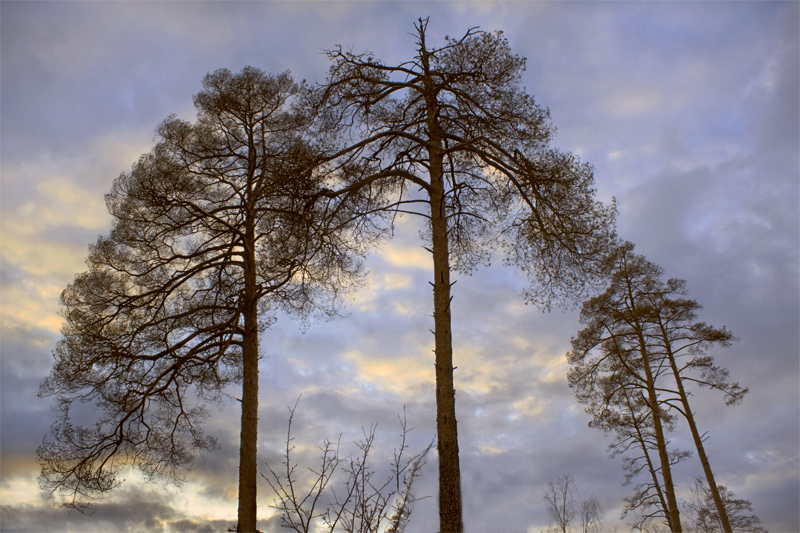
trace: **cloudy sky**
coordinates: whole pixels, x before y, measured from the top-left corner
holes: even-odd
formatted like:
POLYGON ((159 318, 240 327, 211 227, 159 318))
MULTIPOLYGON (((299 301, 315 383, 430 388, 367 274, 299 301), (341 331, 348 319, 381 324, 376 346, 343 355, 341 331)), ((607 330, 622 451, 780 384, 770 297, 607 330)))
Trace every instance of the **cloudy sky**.
MULTIPOLYGON (((2 187, 0 219, 1 433, 0 491, 2 531, 223 531, 235 523, 238 416, 235 404, 215 407, 207 429, 220 439, 221 450, 198 460, 181 488, 158 482, 147 484, 135 472, 88 517, 54 508, 38 486, 34 452, 54 418, 48 400, 37 399, 38 386, 52 365, 51 352, 59 337, 58 294, 84 266, 88 245, 111 227, 103 197, 114 179, 154 144, 154 127, 170 114, 193 119, 192 99, 206 73, 222 67, 237 71, 249 64, 273 73, 290 69, 297 79, 322 80, 328 65, 322 50, 339 44, 397 64, 414 53, 413 21, 430 15, 430 39, 435 43, 473 27, 504 32, 514 52, 528 59, 524 85, 550 113, 559 133, 553 144, 595 165, 598 197, 619 200, 619 234, 673 277, 687 279, 690 295, 705 307, 701 319, 730 328, 741 341, 714 354, 750 392, 742 405, 730 409, 715 395, 696 394, 695 405, 717 480, 750 502, 768 531, 800 532, 798 289, 799 200, 798 25, 800 6, 797 2, 200 2, 4 2, 0 5, 2 69, 2 187)), ((588 418, 567 387, 565 353, 579 326, 575 309, 546 313, 522 303, 523 277, 495 263, 454 286, 455 365, 466 526, 469 533, 533 531, 547 523, 542 497, 547 481, 569 471, 584 498, 594 494, 602 504, 607 525, 626 529, 619 515, 627 494, 620 460, 607 457, 608 437, 587 427, 588 418)), ((405 405, 415 449, 433 438, 434 416, 430 260, 418 242, 416 222, 404 219, 391 242, 368 260, 369 284, 350 301, 345 319, 316 325, 302 333, 292 320, 282 319, 262 337, 260 462, 278 464, 288 409, 302 394, 294 425, 299 460, 310 461, 322 439, 341 437, 344 452, 369 424, 378 422, 375 466, 382 469, 398 443, 397 415, 405 405)), ((410 531, 436 531, 436 463, 433 455, 417 487, 420 497, 410 531)), ((260 484, 260 529, 278 531, 266 482, 260 484)), ((677 468, 677 482, 684 492, 701 470, 695 457, 677 468)), ((680 428, 671 437, 676 446, 691 446, 680 428)))

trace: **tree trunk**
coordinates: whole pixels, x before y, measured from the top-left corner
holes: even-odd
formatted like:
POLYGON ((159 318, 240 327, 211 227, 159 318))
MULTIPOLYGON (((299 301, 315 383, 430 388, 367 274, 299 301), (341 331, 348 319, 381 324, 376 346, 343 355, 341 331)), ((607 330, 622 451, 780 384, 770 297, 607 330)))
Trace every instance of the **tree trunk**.
POLYGON ((654 387, 648 385, 648 400, 651 406, 652 415, 654 420, 654 427, 664 483, 664 491, 667 502, 667 517, 670 529, 674 533, 682 533, 682 527, 680 521, 680 515, 675 494, 674 484, 671 473, 671 468, 669 462, 669 456, 666 449, 666 442, 660 417, 661 412, 655 392, 654 387))
POLYGON ((437 442, 439 458, 439 499, 440 533, 463 533, 463 524, 461 483, 454 385, 452 351, 450 272, 448 223, 447 219, 443 165, 442 132, 437 120, 439 110, 435 85, 430 73, 429 56, 423 33, 420 37, 420 50, 424 76, 426 115, 429 138, 428 150, 430 187, 429 194, 432 236, 434 317, 436 395, 437 413, 437 442))
POLYGON ((439 505, 441 533, 459 533, 463 531, 462 504, 455 396, 452 353, 451 311, 450 307, 451 293, 447 222, 444 198, 444 188, 441 155, 433 153, 431 157, 431 189, 430 194, 434 280, 433 285, 434 307, 435 363, 438 449, 439 455, 439 505))
POLYGON ((628 296, 629 306, 633 320, 645 372, 648 399, 651 409, 660 462, 662 469, 662 475, 664 482, 664 492, 666 497, 669 527, 673 533, 682 533, 682 527, 680 521, 680 514, 676 498, 664 433, 660 415, 661 411, 655 388, 655 382, 652 372, 644 332, 644 327, 637 317, 638 311, 635 299, 628 279, 628 296))
POLYGON ((682 533, 682 528, 680 522, 680 518, 671 471, 660 414, 661 410, 659 406, 651 371, 649 367, 649 359, 646 354, 646 349, 642 347, 642 352, 644 360, 644 367, 648 382, 647 386, 648 394, 648 401, 650 404, 653 418, 654 428, 662 470, 662 475, 664 482, 664 490, 667 501, 668 509, 668 519, 670 528, 673 533, 682 533))
POLYGON ((675 378, 678 391, 684 410, 685 417, 689 425, 699 458, 703 468, 711 494, 718 512, 722 527, 725 533, 733 533, 725 506, 717 487, 709 461, 704 449, 702 437, 699 432, 691 409, 689 404, 688 399, 674 356, 670 347, 669 339, 662 325, 660 324, 664 343, 672 371, 675 378))
POLYGON ((245 286, 243 307, 244 321, 244 332, 242 349, 243 361, 242 409, 240 443, 239 482, 239 500, 237 533, 256 533, 257 497, 257 457, 259 352, 258 337, 258 317, 254 236, 253 222, 249 221, 246 229, 244 266, 245 286))
MULTIPOLYGON (((634 422, 637 438, 641 445, 647 467, 653 481, 653 485, 660 504, 665 513, 665 516, 669 524, 671 520, 669 508, 665 499, 664 493, 658 479, 657 470, 649 452, 647 446, 647 439, 640 429, 638 422, 634 422)), ((632 414, 634 411, 627 391, 623 391, 625 395, 626 402, 632 414)), ((634 414, 632 419, 637 420, 634 414)))

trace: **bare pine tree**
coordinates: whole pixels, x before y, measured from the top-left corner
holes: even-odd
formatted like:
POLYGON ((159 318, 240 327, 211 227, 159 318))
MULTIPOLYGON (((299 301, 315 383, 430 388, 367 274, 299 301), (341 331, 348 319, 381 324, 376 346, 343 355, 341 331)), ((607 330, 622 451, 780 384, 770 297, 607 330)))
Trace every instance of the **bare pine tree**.
POLYGON ((547 146, 554 133, 547 110, 537 105, 520 84, 526 61, 513 53, 502 34, 469 29, 461 38, 446 38, 439 47, 430 45, 427 18, 415 23, 416 53, 407 61, 394 65, 381 62, 370 53, 357 54, 338 48, 327 52, 333 64, 325 84, 309 96, 309 104, 318 109, 318 128, 325 143, 338 142, 341 150, 330 155, 327 166, 333 180, 327 196, 352 204, 353 213, 371 217, 406 213, 422 217, 426 221, 425 246, 432 256, 440 521, 441 532, 454 533, 463 530, 451 325, 452 271, 467 272, 490 259, 493 252, 502 247, 506 261, 528 274, 532 284, 524 294, 530 301, 547 306, 554 302, 578 297, 597 279, 596 260, 606 253, 614 235, 615 206, 604 206, 594 199, 593 168, 572 155, 547 146))
POLYGON ((741 401, 748 390, 735 383, 727 383, 728 371, 714 364, 714 358, 705 352, 716 344, 727 348, 733 339, 733 335, 724 328, 718 328, 696 321, 699 305, 696 301, 683 298, 685 294, 685 280, 669 279, 664 293, 650 295, 652 319, 656 326, 654 349, 662 353, 668 361, 675 383, 674 393, 679 397, 674 408, 683 415, 689 427, 707 483, 709 493, 714 503, 724 532, 734 531, 721 492, 717 486, 705 448, 704 442, 707 437, 700 433, 685 384, 694 384, 720 391, 724 394, 728 405, 733 405, 741 401))
POLYGON ((320 186, 320 177, 310 172, 316 157, 315 149, 301 138, 301 117, 287 106, 299 89, 288 74, 269 75, 249 66, 237 75, 223 69, 205 76, 202 91, 194 97, 199 119, 193 124, 171 116, 158 127, 158 145, 116 180, 106 202, 114 220, 112 231, 90 248, 88 272, 78 275, 61 296, 65 322, 51 373, 42 385, 40 395, 56 397, 61 416, 38 451, 44 487, 68 494, 67 505, 86 510, 85 501, 114 488, 119 469, 135 465, 148 476, 167 475, 177 480, 197 452, 214 449, 215 441, 201 430, 205 402, 219 400, 226 385, 242 382, 238 531, 256 532, 257 435, 259 332, 271 323, 278 307, 305 317, 312 313, 332 314, 341 291, 347 290, 359 268, 338 219, 321 203, 307 200, 320 186), (87 428, 72 425, 73 406, 90 403, 98 416, 87 428))
MULTIPOLYGON (((729 331, 696 321, 699 304, 685 297, 685 281, 676 279, 662 280, 663 270, 640 255, 633 253, 633 244, 624 241, 608 257, 609 281, 606 292, 584 303, 580 320, 587 325, 572 341, 573 349, 567 356, 573 366, 568 377, 580 401, 588 404, 587 410, 607 428, 616 429, 623 438, 619 444, 635 437, 645 455, 639 465, 647 464, 653 480, 652 490, 638 491, 627 509, 659 503, 664 509, 669 527, 674 531, 682 530, 670 467, 684 452, 669 452, 665 432, 679 415, 687 421, 723 531, 732 532, 723 500, 717 486, 704 445, 705 436, 700 433, 689 400, 688 383, 723 392, 728 405, 737 404, 748 390, 727 381, 728 371, 718 366, 706 351, 713 346, 728 346, 734 338, 729 331), (644 431, 651 428, 660 464, 662 489, 647 451, 653 447, 644 431)), ((635 474, 639 469, 635 462, 630 465, 635 474)))
POLYGON ((669 419, 656 382, 667 370, 662 358, 654 357, 646 342, 648 324, 644 315, 644 304, 634 291, 648 292, 654 289, 654 281, 650 275, 653 266, 612 254, 609 260, 612 273, 606 291, 584 303, 579 320, 587 326, 572 340, 572 350, 566 355, 572 367, 568 375, 569 384, 575 389, 580 402, 590 402, 587 411, 597 413, 602 417, 604 404, 616 402, 621 403, 620 395, 643 398, 646 403, 652 427, 663 485, 663 492, 667 521, 673 532, 681 532, 679 512, 667 444, 665 422, 669 419))

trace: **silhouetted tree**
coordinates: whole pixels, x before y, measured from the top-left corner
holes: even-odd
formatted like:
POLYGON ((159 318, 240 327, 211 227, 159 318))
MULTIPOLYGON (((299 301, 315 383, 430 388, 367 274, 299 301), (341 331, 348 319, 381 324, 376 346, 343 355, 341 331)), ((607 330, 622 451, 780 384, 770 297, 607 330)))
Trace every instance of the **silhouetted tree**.
MULTIPOLYGON (((634 245, 624 242, 608 258, 610 280, 606 292, 584 303, 580 320, 588 325, 572 340, 573 350, 567 355, 573 366, 569 374, 570 384, 576 388, 579 400, 591 403, 586 410, 607 417, 602 406, 627 404, 627 413, 635 413, 629 394, 632 388, 645 390, 657 450, 660 458, 669 527, 674 531, 680 530, 679 514, 669 467, 671 463, 664 433, 664 421, 671 423, 673 416, 670 411, 680 413, 687 421, 724 531, 731 531, 723 501, 718 490, 689 401, 686 383, 692 383, 723 392, 728 405, 738 403, 747 391, 735 383, 727 383, 728 371, 714 364, 713 358, 704 352, 714 345, 728 346, 733 338, 729 331, 695 321, 700 306, 694 301, 685 298, 685 281, 676 279, 661 281, 662 269, 633 252, 634 245), (665 383, 666 377, 656 384, 657 379, 671 374, 674 386, 665 383)), ((633 417, 626 420, 617 418, 616 422, 630 429, 637 420, 633 417)), ((643 447, 646 440, 640 438, 643 447)))
POLYGON ((555 530, 562 533, 567 533, 567 529, 575 515, 574 498, 572 492, 572 480, 571 475, 567 474, 558 477, 555 481, 552 480, 548 482, 548 487, 543 498, 547 507, 548 517, 555 530))
MULTIPOLYGON (((681 532, 679 512, 671 470, 664 425, 665 414, 655 380, 667 370, 662 359, 654 358, 647 345, 647 324, 639 295, 655 290, 652 274, 654 265, 634 261, 626 254, 613 253, 608 260, 611 273, 606 291, 584 303, 579 320, 587 326, 572 339, 572 349, 566 356, 573 367, 568 373, 569 384, 576 389, 579 401, 600 401, 600 406, 615 401, 616 396, 623 391, 627 395, 643 394, 647 404, 659 461, 668 523, 673 532, 681 532)), ((596 405, 590 404, 588 411, 599 409, 596 405)))
POLYGON ((590 498, 581 502, 580 513, 580 533, 598 533, 601 531, 600 516, 602 509, 599 502, 593 494, 590 498))
MULTIPOLYGON (((691 499, 686 502, 687 514, 692 522, 692 531, 698 533, 716 533, 724 531, 720 515, 718 513, 716 504, 710 490, 702 478, 696 478, 694 486, 691 490, 691 499)), ((737 533, 767 533, 765 529, 757 525, 761 522, 758 517, 752 514, 752 505, 750 501, 741 499, 735 499, 734 495, 724 486, 719 486, 718 491, 724 503, 731 530, 737 533)))
POLYGON ((317 108, 320 134, 339 141, 341 150, 330 155, 328 167, 340 181, 326 193, 345 202, 356 197, 361 215, 410 213, 426 220, 425 243, 433 258, 433 281, 440 527, 442 532, 459 532, 463 530, 457 428, 453 374, 451 319, 451 270, 464 273, 489 260, 493 252, 502 248, 507 262, 526 272, 532 283, 525 293, 527 300, 544 305, 581 295, 597 276, 595 260, 605 253, 614 233, 615 206, 606 207, 594 199, 593 169, 573 155, 547 147, 554 132, 547 110, 538 106, 519 84, 526 60, 513 54, 502 34, 469 29, 460 39, 447 38, 441 47, 432 47, 427 40, 428 19, 415 23, 417 51, 410 60, 394 65, 385 64, 369 53, 357 54, 337 48, 328 52, 332 65, 326 83, 311 97, 317 108))
POLYGON ((256 532, 256 507, 259 332, 270 324, 278 307, 302 316, 333 313, 337 299, 359 268, 334 214, 326 213, 325 203, 306 200, 320 185, 321 178, 309 171, 316 156, 313 147, 299 137, 300 117, 287 106, 299 90, 288 73, 271 76, 249 66, 237 75, 223 69, 207 75, 194 101, 199 114, 195 124, 171 116, 158 127, 159 143, 116 181, 106 201, 114 221, 111 233, 89 248, 88 271, 78 275, 62 294, 63 336, 55 351, 55 366, 41 387, 40 395, 56 396, 61 417, 38 451, 44 487, 72 494, 65 504, 85 510, 84 499, 98 496, 115 486, 117 470, 134 464, 148 476, 165 474, 177 479, 196 453, 215 448, 215 441, 199 427, 205 413, 202 402, 220 399, 226 385, 242 381, 238 531, 256 532), (92 403, 98 418, 90 427, 75 427, 70 419, 75 404, 92 403))
POLYGON ((596 533, 600 531, 600 519, 601 507, 597 499, 593 496, 578 503, 575 499, 574 481, 571 474, 563 474, 554 480, 550 480, 546 491, 543 497, 546 507, 551 526, 550 531, 557 533, 571 533, 577 531, 581 533, 596 533), (573 526, 576 515, 580 518, 578 526, 573 526))
POLYGON ((376 426, 364 431, 363 439, 355 442, 358 451, 355 456, 341 457, 339 441, 325 440, 321 449, 320 463, 317 468, 307 467, 310 475, 297 471, 298 465, 292 454, 295 447, 292 426, 297 405, 290 410, 282 467, 277 470, 268 464, 269 476, 263 476, 277 496, 273 507, 281 512, 282 526, 300 533, 315 531, 354 533, 403 533, 410 518, 414 505, 420 499, 413 493, 413 485, 426 461, 427 454, 433 445, 433 441, 423 450, 412 456, 408 456, 408 436, 410 432, 405 415, 398 417, 402 431, 400 447, 395 449, 390 474, 381 478, 368 459, 373 449, 376 426), (338 495, 334 485, 340 486, 338 495))
MULTIPOLYGON (((639 530, 656 519, 664 519, 668 524, 669 518, 668 507, 664 492, 651 409, 644 394, 640 391, 623 389, 610 398, 594 403, 594 409, 587 409, 593 416, 590 425, 615 434, 615 439, 609 447, 612 457, 623 455, 623 469, 625 473, 625 486, 636 481, 633 494, 625 498, 626 503, 622 514, 623 518, 636 511, 638 518, 632 525, 632 529, 639 530), (641 480, 640 474, 645 474, 645 480, 641 480)), ((668 458, 670 467, 689 456, 689 452, 680 450, 668 449, 668 458)), ((662 425, 669 430, 674 426, 675 416, 662 410, 662 425)))
POLYGON ((732 525, 729 520, 724 501, 717 486, 703 443, 705 438, 698 429, 694 414, 689 403, 689 394, 686 390, 685 383, 694 383, 723 392, 727 405, 739 403, 748 390, 735 383, 727 383, 728 371, 715 365, 713 357, 704 353, 708 348, 717 345, 728 347, 733 339, 732 334, 724 328, 719 329, 701 322, 695 322, 700 305, 695 301, 680 297, 686 294, 684 280, 671 279, 665 284, 666 292, 647 296, 656 330, 652 349, 666 356, 675 381, 675 388, 679 401, 675 408, 686 418, 708 486, 709 493, 716 505, 718 517, 724 532, 732 532, 732 525))

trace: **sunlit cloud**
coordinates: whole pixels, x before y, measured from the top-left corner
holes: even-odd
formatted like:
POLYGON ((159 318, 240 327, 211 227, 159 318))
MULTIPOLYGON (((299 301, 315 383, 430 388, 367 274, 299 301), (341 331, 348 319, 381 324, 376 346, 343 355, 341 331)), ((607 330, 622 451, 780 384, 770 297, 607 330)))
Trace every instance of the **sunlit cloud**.
POLYGON ((29 281, 23 280, 16 283, 2 284, 2 299, 0 299, 0 323, 3 329, 16 327, 26 329, 33 327, 43 329, 51 333, 58 334, 64 319, 57 312, 57 305, 59 294, 64 289, 51 283, 43 282, 43 287, 37 287, 29 281))
POLYGON ((33 505, 41 503, 43 496, 42 491, 37 481, 39 467, 33 460, 33 454, 29 454, 9 453, 2 458, 2 465, 3 475, 0 484, 0 501, 7 505, 33 505))
MULTIPOLYGON (((172 503, 172 507, 187 516, 191 516, 196 520, 206 521, 231 519, 236 516, 237 508, 238 480, 236 476, 227 475, 223 477, 209 478, 204 478, 202 483, 192 480, 183 484, 179 493, 172 503), (215 489, 211 492, 206 491, 210 484, 215 489)), ((268 518, 275 513, 265 505, 259 514, 259 518, 268 518)))
POLYGON ((0 259, 3 265, 2 298, 0 302, 0 316, 5 327, 16 325, 34 326, 55 333, 59 331, 62 321, 58 313, 59 294, 76 273, 86 269, 87 245, 99 235, 108 233, 112 220, 106 209, 104 196, 116 176, 131 165, 146 148, 129 133, 94 139, 88 142, 87 153, 93 155, 83 160, 75 156, 64 159, 44 158, 17 164, 11 163, 3 164, 3 179, 4 192, 0 229, 0 259), (25 198, 23 202, 14 202, 15 198, 25 198))
POLYGON ((479 453, 483 455, 499 455, 504 453, 509 450, 505 447, 500 446, 495 442, 485 442, 480 445, 479 449, 479 453))
POLYGON ((513 403, 512 405, 514 412, 514 417, 535 417, 543 413, 547 409, 548 404, 540 399, 532 396, 528 396, 513 403))
POLYGON ((381 257, 391 265, 396 267, 428 269, 432 268, 432 258, 430 253, 419 246, 406 247, 397 245, 393 243, 389 243, 383 251, 381 257))
POLYGON ((421 309, 422 306, 417 302, 398 300, 392 302, 393 311, 398 315, 408 317, 419 316, 421 312, 425 312, 425 309, 421 309))
POLYGON ((407 274, 395 272, 391 272, 383 274, 383 287, 387 290, 395 290, 407 288, 411 286, 413 282, 413 278, 407 274))
POLYGON ((72 225, 85 229, 94 229, 107 227, 111 218, 107 214, 103 194, 96 190, 87 190, 69 178, 61 176, 56 176, 37 183, 36 188, 37 192, 41 197, 41 205, 26 203, 20 209, 19 215, 31 219, 37 220, 42 224, 52 226, 67 226, 72 225))
POLYGON ((358 351, 350 351, 344 354, 343 358, 354 363, 358 377, 377 389, 398 392, 417 388, 421 384, 433 385, 434 372, 430 352, 431 346, 427 351, 402 357, 390 358, 376 357, 375 354, 367 355, 358 351))

